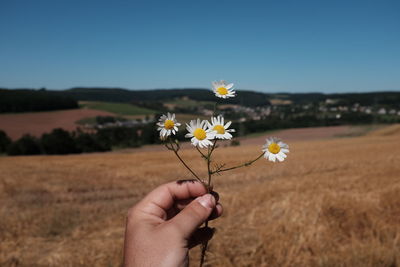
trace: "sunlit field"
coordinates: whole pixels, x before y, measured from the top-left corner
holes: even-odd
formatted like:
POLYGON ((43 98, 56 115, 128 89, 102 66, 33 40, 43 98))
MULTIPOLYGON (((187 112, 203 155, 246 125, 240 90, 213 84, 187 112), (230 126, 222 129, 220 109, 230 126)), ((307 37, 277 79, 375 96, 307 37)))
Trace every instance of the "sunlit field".
MULTIPOLYGON (((210 224, 218 229, 211 243, 206 266, 398 266, 400 262, 400 126, 393 126, 361 137, 332 138, 327 140, 299 141, 289 143, 291 151, 286 162, 274 164, 265 160, 256 162, 251 168, 238 169, 215 177, 214 187, 220 194, 220 200, 224 207, 224 216, 210 224)), ((122 250, 125 218, 128 209, 158 184, 191 177, 169 151, 135 152, 75 155, 71 156, 0 157, 0 266, 120 266, 122 262, 122 250)), ((261 145, 248 144, 236 147, 222 147, 216 151, 216 161, 233 165, 257 156, 260 152, 261 145)), ((194 149, 184 149, 182 154, 194 169, 205 175, 205 166, 194 149)), ((191 255, 193 265, 197 266, 200 248, 194 248, 191 255)))

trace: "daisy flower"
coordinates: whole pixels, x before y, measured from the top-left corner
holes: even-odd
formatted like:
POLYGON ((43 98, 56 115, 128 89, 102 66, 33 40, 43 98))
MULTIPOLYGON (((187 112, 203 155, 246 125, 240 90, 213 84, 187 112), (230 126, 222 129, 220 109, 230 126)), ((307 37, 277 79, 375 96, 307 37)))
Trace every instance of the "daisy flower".
POLYGON ((191 138, 192 145, 201 147, 202 148, 212 145, 211 139, 213 139, 215 135, 215 131, 211 130, 212 129, 207 129, 208 123, 209 122, 205 120, 201 121, 198 119, 196 120, 192 120, 191 119, 190 124, 186 124, 187 128, 187 130, 189 133, 184 136, 187 138, 191 138))
POLYGON ((217 117, 211 117, 211 123, 208 122, 208 128, 216 132, 215 134, 215 138, 220 139, 226 139, 228 140, 232 138, 232 135, 229 133, 231 132, 235 132, 235 130, 233 129, 228 129, 231 124, 231 121, 227 122, 224 126, 224 117, 220 115, 217 117))
POLYGON ((160 130, 160 138, 165 140, 166 138, 167 137, 171 135, 171 133, 175 135, 178 130, 178 126, 182 125, 181 124, 177 122, 176 117, 175 119, 175 114, 170 114, 168 111, 167 115, 162 115, 160 118, 158 124, 157 122, 158 130, 159 132, 160 130))
POLYGON ((275 162, 277 158, 279 162, 281 162, 288 156, 285 154, 289 153, 289 146, 281 141, 281 140, 275 137, 271 137, 266 139, 266 143, 263 147, 264 157, 270 161, 275 162))
POLYGON ((225 99, 230 97, 234 97, 236 93, 235 92, 233 89, 234 84, 232 83, 228 84, 224 81, 222 80, 220 81, 216 81, 212 82, 213 90, 216 96, 225 99))

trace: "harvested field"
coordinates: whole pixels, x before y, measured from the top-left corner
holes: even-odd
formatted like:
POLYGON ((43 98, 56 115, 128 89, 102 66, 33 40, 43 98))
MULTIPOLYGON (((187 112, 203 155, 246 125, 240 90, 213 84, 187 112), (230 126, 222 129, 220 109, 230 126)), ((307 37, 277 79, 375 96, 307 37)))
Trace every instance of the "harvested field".
MULTIPOLYGON (((394 125, 391 131, 387 130, 380 134, 358 137, 321 140, 296 141, 289 143, 291 151, 286 162, 276 164, 260 160, 251 167, 237 170, 215 177, 214 188, 218 191, 225 210, 223 217, 210 223, 218 229, 211 243, 206 266, 400 266, 400 128, 394 125)), ((152 189, 161 183, 190 177, 188 172, 182 167, 169 151, 123 153, 113 153, 64 156, 0 157, 0 266, 121 266, 125 214, 128 209, 152 189)), ((222 148, 217 151, 216 160, 231 165, 244 161, 257 155, 262 144, 250 145, 222 148)), ((205 169, 195 150, 185 149, 182 155, 194 169, 203 175, 205 169)), ((191 256, 195 267, 199 254, 199 248, 192 250, 191 256)))
MULTIPOLYGON (((365 135, 367 133, 371 130, 377 128, 381 131, 385 131, 386 127, 381 125, 367 126, 350 126, 313 127, 290 129, 277 130, 265 133, 259 133, 242 137, 236 139, 240 141, 240 144, 245 146, 263 144, 268 136, 278 136, 283 140, 287 142, 302 141, 309 141, 325 139, 325 140, 340 137, 365 135)), ((158 145, 146 145, 139 148, 130 148, 117 151, 115 153, 126 153, 150 151, 164 151, 166 147, 158 145)), ((191 149, 192 147, 191 142, 184 142, 180 144, 182 149, 191 149)), ((232 141, 220 141, 219 144, 223 146, 229 146, 232 141)))
POLYGON ((0 114, 0 129, 4 131, 14 140, 18 139, 23 135, 28 133, 35 136, 40 137, 43 133, 50 132, 55 128, 62 128, 70 131, 75 130, 77 126, 76 121, 85 118, 99 116, 113 116, 115 114, 104 111, 85 109, 74 109, 70 110, 66 110, 46 112, 37 112, 14 114, 0 114))

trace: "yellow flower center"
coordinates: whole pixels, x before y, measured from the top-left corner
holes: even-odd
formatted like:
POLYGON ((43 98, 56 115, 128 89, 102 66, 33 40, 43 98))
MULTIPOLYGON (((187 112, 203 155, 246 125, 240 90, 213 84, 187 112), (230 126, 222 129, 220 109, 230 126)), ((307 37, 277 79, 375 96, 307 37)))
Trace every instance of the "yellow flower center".
POLYGON ((224 134, 225 132, 225 128, 221 125, 215 125, 213 128, 214 131, 217 131, 218 134, 224 134))
POLYGON ((204 140, 206 137, 206 132, 205 130, 201 128, 197 128, 193 133, 194 136, 199 140, 204 140))
POLYGON ((165 119, 164 125, 165 129, 168 129, 169 130, 174 128, 175 124, 173 120, 171 120, 167 119, 166 121, 165 119))
POLYGON ((217 90, 217 91, 220 95, 224 95, 228 94, 228 90, 224 87, 219 87, 217 90))
POLYGON ((275 143, 271 143, 268 147, 269 152, 274 153, 272 154, 277 154, 279 153, 281 149, 279 145, 275 143))

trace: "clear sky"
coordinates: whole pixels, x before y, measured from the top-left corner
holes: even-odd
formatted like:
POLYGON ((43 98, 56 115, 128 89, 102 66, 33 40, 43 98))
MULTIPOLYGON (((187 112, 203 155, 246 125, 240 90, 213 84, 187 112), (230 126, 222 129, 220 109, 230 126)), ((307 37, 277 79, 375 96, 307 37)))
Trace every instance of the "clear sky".
POLYGON ((64 89, 79 86, 121 87, 131 89, 209 87, 212 80, 224 79, 235 83, 237 88, 269 92, 351 92, 389 90, 400 91, 400 0, 355 1, 349 0, 308 0, 222 1, 190 0, 180 1, 166 0, 158 1, 20 0, 0 0, 0 87, 15 88, 27 87, 32 88, 64 89))

